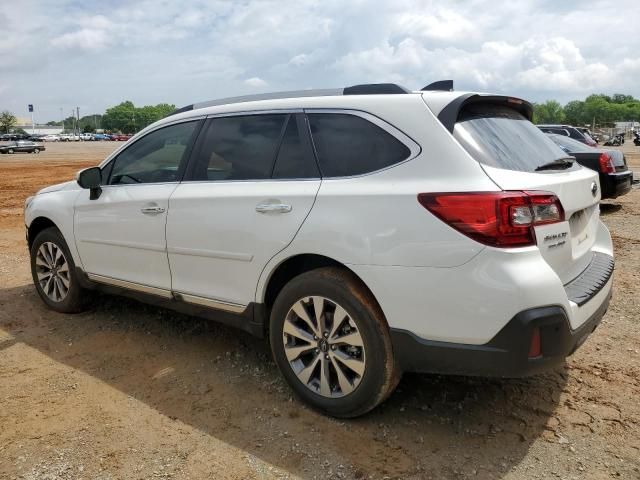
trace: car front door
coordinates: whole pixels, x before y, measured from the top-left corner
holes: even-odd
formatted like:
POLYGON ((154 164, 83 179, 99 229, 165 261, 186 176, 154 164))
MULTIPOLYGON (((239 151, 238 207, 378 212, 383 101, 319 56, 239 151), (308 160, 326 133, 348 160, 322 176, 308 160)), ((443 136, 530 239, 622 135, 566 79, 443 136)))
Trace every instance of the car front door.
POLYGON ((75 204, 74 228, 76 243, 85 272, 95 281, 126 287, 164 296, 170 296, 171 280, 166 251, 165 230, 169 197, 181 179, 191 147, 201 124, 198 120, 173 124, 154 130, 129 145, 103 168, 103 183, 101 195, 96 199, 92 199, 88 190, 82 191, 75 204))
POLYGON ((259 275, 269 260, 290 243, 311 209, 320 185, 320 179, 304 117, 300 112, 225 116, 209 119, 198 139, 186 177, 170 197, 167 224, 167 248, 172 277, 172 288, 184 301, 240 313, 253 300, 259 275))

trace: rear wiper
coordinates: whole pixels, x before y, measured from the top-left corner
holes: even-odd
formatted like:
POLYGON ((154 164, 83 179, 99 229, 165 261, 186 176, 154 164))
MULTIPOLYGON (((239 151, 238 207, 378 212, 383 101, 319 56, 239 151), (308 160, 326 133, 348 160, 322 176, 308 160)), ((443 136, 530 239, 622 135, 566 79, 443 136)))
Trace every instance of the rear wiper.
POLYGON ((575 161, 575 159, 571 157, 566 158, 562 158, 556 159, 552 161, 541 165, 536 168, 535 171, 549 170, 553 170, 558 169, 556 170, 566 169, 571 167, 575 161))

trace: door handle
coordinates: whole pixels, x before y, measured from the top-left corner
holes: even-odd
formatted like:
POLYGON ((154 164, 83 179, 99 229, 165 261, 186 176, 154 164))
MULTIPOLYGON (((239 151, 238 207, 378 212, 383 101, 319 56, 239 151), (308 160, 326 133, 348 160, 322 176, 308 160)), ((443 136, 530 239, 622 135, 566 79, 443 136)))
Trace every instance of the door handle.
POLYGON ((158 206, 150 206, 148 207, 142 207, 140 211, 144 214, 157 214, 165 212, 165 208, 158 206))
POLYGON ((256 205, 255 211, 259 213, 287 213, 292 210, 292 206, 290 205, 279 203, 267 203, 263 204, 256 205))

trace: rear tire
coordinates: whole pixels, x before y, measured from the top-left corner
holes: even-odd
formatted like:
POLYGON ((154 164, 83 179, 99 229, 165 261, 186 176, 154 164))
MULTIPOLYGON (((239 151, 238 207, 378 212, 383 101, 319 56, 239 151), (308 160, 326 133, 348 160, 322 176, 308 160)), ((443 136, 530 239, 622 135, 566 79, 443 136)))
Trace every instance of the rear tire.
POLYGON ((75 268, 74 262, 67 245, 60 231, 56 227, 51 227, 39 232, 34 240, 30 251, 31 259, 31 271, 34 284, 39 295, 46 305, 56 311, 63 313, 77 313, 85 310, 89 300, 89 292, 81 287, 75 268))
POLYGON ((281 291, 275 301, 271 313, 269 333, 272 352, 279 369, 295 393, 308 404, 324 413, 337 417, 348 418, 365 414, 386 399, 395 388, 400 378, 400 372, 394 359, 388 325, 381 310, 372 294, 353 273, 345 269, 329 267, 310 271, 293 278, 281 291))
POLYGON ((35 150, 34 148, 34 153, 37 154, 39 154, 40 153, 40 149, 36 148, 35 150))
POLYGON ((9 154, 13 154, 14 152, 14 150, 12 149, 8 149, 7 152, 9 154))

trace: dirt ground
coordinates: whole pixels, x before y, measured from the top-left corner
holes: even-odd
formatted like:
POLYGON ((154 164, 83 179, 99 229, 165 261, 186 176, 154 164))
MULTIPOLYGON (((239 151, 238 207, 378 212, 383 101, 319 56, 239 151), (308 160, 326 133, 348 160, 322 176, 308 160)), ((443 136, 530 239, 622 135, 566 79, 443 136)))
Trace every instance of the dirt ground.
MULTIPOLYGON (((522 380, 496 380, 406 374, 397 390, 387 402, 363 418, 343 422, 319 415, 294 399, 270 358, 266 344, 239 331, 120 298, 100 296, 91 311, 76 315, 61 315, 46 309, 31 284, 22 220, 23 200, 42 186, 70 179, 79 168, 97 163, 119 144, 105 143, 49 144, 41 155, 0 156, 0 479, 93 479, 202 478, 225 479, 320 478, 344 479, 535 478, 591 479, 640 479, 640 338, 638 284, 640 280, 640 189, 602 206, 602 216, 612 232, 616 248, 615 295, 601 326, 564 367, 547 374, 522 380)), ((629 163, 640 175, 640 148, 625 145, 629 163)))

